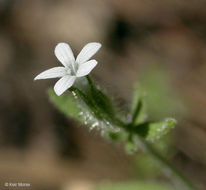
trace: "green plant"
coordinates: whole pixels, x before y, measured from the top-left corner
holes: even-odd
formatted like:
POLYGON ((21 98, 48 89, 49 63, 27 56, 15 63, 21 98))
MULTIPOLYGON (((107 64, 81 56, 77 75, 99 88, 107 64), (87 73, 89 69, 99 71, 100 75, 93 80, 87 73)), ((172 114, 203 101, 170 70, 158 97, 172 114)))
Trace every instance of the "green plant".
MULTIPOLYGON (((136 152, 137 148, 139 147, 144 151, 148 153, 166 169, 166 174, 170 173, 176 177, 182 185, 181 190, 184 186, 188 189, 194 189, 193 185, 180 174, 154 147, 152 143, 166 134, 176 125, 176 120, 171 118, 167 118, 160 121, 154 121, 146 120, 146 111, 143 97, 138 88, 134 90, 133 100, 131 104, 131 110, 125 115, 119 112, 113 101, 101 89, 96 86, 88 75, 93 70, 97 64, 97 60, 89 60, 101 47, 101 43, 93 42, 85 45, 78 55, 76 60, 68 43, 59 43, 55 48, 55 54, 58 60, 62 63, 63 67, 55 67, 45 71, 36 76, 34 80, 53 78, 60 78, 55 85, 54 90, 49 90, 49 95, 51 100, 57 108, 65 114, 82 123, 88 125, 90 129, 94 128, 100 131, 103 136, 113 141, 124 143, 126 151, 131 154, 136 152), (67 88, 71 93, 66 95, 67 88)), ((147 77, 145 82, 149 85, 151 90, 150 93, 154 97, 159 86, 154 86, 149 77, 147 77)), ((155 78, 159 81, 158 83, 164 86, 163 80, 158 77, 162 76, 157 73, 155 78)), ((158 101, 162 102, 162 97, 156 96, 156 101, 150 101, 152 106, 158 101)), ((168 107, 166 106, 161 110, 165 110, 168 107)), ((162 87, 158 90, 161 91, 162 87)))
POLYGON ((57 96, 52 89, 49 90, 49 96, 52 103, 61 111, 66 115, 84 124, 88 125, 90 129, 95 128, 100 131, 103 136, 113 141, 117 142, 121 142, 125 144, 126 151, 129 153, 135 153, 138 147, 150 154, 154 159, 171 173, 175 178, 179 180, 180 184, 180 189, 184 188, 189 189, 194 189, 193 185, 188 182, 154 147, 153 144, 156 140, 160 138, 169 132, 176 124, 176 120, 171 118, 167 118, 160 121, 153 121, 145 120, 146 111, 145 111, 143 98, 139 96, 137 90, 134 91, 134 96, 132 104, 132 108, 128 114, 130 117, 122 115, 114 105, 115 105, 107 95, 100 89, 96 87, 91 78, 88 75, 86 78, 86 83, 79 82, 76 86, 69 89, 70 93, 66 93, 61 96, 57 96))

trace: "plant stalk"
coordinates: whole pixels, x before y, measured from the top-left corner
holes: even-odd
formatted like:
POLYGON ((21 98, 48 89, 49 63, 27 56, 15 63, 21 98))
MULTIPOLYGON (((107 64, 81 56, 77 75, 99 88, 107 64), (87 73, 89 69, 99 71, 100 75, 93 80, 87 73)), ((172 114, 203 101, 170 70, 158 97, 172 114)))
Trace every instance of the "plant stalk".
MULTIPOLYGON (((164 170, 162 171, 164 172, 166 176, 171 177, 171 175, 175 177, 178 181, 178 187, 181 186, 179 189, 184 190, 182 189, 189 190, 196 190, 196 189, 178 170, 165 158, 148 142, 137 134, 135 132, 136 139, 142 150, 146 152, 151 155, 154 159, 155 160, 162 166, 164 170)), ((132 134, 131 128, 133 128, 134 122, 140 111, 142 106, 142 102, 140 101, 139 101, 133 114, 132 120, 130 124, 124 124, 123 122, 119 121, 119 127, 123 128, 125 130, 130 134, 132 134)), ((91 88, 96 88, 92 80, 88 75, 87 77, 86 76, 87 80, 91 88)))
POLYGON ((164 170, 163 171, 166 176, 171 177, 171 175, 175 177, 178 181, 179 182, 177 185, 182 187, 179 187, 179 189, 192 190, 196 190, 196 189, 193 184, 190 183, 175 167, 165 158, 156 150, 155 149, 150 143, 146 142, 143 138, 138 136, 137 139, 138 142, 141 147, 142 150, 150 154, 154 159, 155 160, 162 166, 164 170))

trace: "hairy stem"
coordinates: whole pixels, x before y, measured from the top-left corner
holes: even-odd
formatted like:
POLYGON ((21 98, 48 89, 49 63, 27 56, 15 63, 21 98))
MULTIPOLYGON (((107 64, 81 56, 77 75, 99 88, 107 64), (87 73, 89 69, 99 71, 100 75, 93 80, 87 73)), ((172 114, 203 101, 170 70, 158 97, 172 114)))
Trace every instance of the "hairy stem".
MULTIPOLYGON (((143 101, 139 100, 134 111, 131 121, 129 124, 129 125, 124 123, 121 121, 119 121, 118 126, 128 132, 128 134, 133 135, 131 136, 136 136, 136 139, 142 150, 150 154, 154 159, 156 161, 162 166, 164 174, 169 177, 174 176, 175 179, 177 179, 176 182, 178 182, 178 188, 182 190, 184 189, 187 190, 196 190, 196 189, 180 172, 165 158, 149 143, 144 139, 138 135, 138 134, 133 131, 135 125, 135 121, 142 107, 142 102, 143 101)), ((88 83, 91 88, 96 88, 92 80, 89 76, 85 77, 87 78, 88 83)))

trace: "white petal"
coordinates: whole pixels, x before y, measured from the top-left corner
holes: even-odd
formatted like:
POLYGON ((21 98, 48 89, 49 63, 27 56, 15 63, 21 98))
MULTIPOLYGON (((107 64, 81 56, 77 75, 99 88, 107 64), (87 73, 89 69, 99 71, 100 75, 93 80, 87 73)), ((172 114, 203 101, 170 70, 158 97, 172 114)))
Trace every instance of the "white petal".
POLYGON ((81 77, 89 74, 97 64, 97 61, 95 60, 90 60, 90 61, 80 64, 76 74, 77 77, 81 77))
POLYGON ((54 52, 58 60, 66 67, 67 67, 75 60, 74 57, 73 53, 70 47, 67 43, 59 43, 55 48, 54 52))
POLYGON ((92 42, 93 43, 89 43, 83 47, 83 48, 77 57, 76 62, 80 63, 79 64, 83 63, 87 61, 101 48, 101 44, 100 43, 92 42))
POLYGON ((59 96, 63 93, 69 88, 73 85, 76 78, 75 76, 65 75, 67 76, 65 76, 58 80, 54 87, 54 89, 55 93, 59 96))
POLYGON ((50 69, 49 69, 41 73, 34 78, 34 80, 43 79, 56 78, 64 76, 66 74, 66 70, 65 67, 55 67, 50 69))

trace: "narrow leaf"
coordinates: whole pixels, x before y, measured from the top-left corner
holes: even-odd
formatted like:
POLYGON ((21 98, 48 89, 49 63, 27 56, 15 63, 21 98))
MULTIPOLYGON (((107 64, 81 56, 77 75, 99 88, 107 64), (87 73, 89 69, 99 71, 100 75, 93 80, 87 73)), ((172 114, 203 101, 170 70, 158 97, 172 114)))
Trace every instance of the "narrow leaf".
POLYGON ((164 135, 168 133, 176 124, 176 120, 171 118, 168 118, 163 121, 157 122, 146 122, 142 124, 136 126, 135 129, 134 129, 137 134, 143 137, 147 140, 152 141, 156 140, 160 138, 164 135))
POLYGON ((134 125, 138 123, 138 119, 143 108, 143 103, 141 99, 139 99, 139 100, 136 107, 132 116, 132 124, 134 125))
POLYGON ((144 93, 142 89, 141 89, 139 85, 136 85, 134 89, 133 96, 131 112, 132 115, 131 122, 133 125, 137 125, 145 121, 147 114, 146 116, 146 112, 145 105, 143 99, 144 93))

